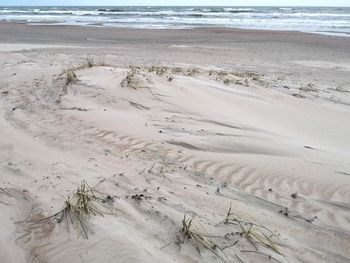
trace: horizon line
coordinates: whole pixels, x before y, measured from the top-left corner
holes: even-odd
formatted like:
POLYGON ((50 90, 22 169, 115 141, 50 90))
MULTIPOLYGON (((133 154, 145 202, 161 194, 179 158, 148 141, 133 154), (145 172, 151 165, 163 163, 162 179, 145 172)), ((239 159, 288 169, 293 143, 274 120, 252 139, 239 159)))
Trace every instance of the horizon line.
POLYGON ((327 5, 318 5, 320 6, 312 5, 294 5, 296 6, 290 5, 0 5, 0 7, 350 7, 350 5, 348 6, 343 6, 333 5, 335 6, 327 5))

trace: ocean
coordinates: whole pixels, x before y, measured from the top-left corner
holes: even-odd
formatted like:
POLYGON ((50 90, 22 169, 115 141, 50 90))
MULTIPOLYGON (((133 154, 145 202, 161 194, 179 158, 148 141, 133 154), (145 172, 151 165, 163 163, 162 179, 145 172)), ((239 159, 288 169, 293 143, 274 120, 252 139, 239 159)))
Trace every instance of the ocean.
POLYGON ((311 32, 321 32, 350 34, 350 7, 197 7, 88 7, 0 7, 0 21, 6 21, 47 24, 60 24, 94 26, 112 26, 146 28, 182 28, 205 27, 217 27, 259 29, 288 30, 293 30, 311 32))

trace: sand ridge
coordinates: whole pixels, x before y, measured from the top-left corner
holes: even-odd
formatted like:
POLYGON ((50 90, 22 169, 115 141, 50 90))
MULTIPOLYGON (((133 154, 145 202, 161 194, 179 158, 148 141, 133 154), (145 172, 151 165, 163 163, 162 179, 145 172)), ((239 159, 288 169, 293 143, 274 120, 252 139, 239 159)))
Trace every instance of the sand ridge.
MULTIPOLYGON (((93 57, 96 64, 92 67, 81 67, 87 55, 70 56, 79 46, 69 51, 55 47, 47 47, 42 50, 2 52, 2 57, 0 91, 1 181, 0 189, 1 223, 4 236, 0 241, 7 247, 0 252, 8 262, 175 262, 221 262, 216 255, 189 240, 182 244, 177 242, 183 216, 195 216, 210 235, 224 236, 233 231, 228 225, 216 226, 225 216, 230 205, 237 216, 267 228, 276 234, 275 241, 282 255, 260 246, 261 254, 247 251, 255 250, 250 242, 243 240, 233 247, 225 250, 222 256, 226 262, 239 262, 237 256, 246 262, 347 262, 349 258, 350 228, 349 196, 350 190, 349 142, 348 138, 350 113, 347 103, 350 94, 316 85, 317 90, 303 89, 289 78, 282 79, 263 73, 189 64, 122 65, 109 58, 93 57), (86 239, 54 222, 41 229, 29 229, 25 219, 48 216, 61 209, 64 201, 79 185, 83 179, 99 191, 113 197, 113 215, 91 217, 91 223, 95 234, 86 239), (63 70, 73 68, 77 78, 65 88, 63 70)), ((218 243, 223 242, 221 238, 213 240, 218 243)))

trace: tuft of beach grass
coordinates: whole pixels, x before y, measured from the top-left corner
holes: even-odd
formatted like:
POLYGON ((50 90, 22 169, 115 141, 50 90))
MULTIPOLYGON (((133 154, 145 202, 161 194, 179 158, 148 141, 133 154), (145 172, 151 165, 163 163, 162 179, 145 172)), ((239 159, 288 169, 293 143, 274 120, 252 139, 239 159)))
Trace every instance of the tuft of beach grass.
POLYGON ((227 217, 215 226, 224 225, 228 225, 232 227, 237 231, 232 233, 239 233, 239 239, 229 246, 225 247, 225 249, 231 247, 235 246, 240 240, 245 239, 254 247, 254 251, 258 253, 263 254, 263 252, 260 252, 258 247, 259 245, 271 250, 278 255, 282 255, 277 245, 273 239, 278 236, 266 227, 261 225, 256 224, 245 219, 239 217, 233 213, 231 203, 226 216, 227 217))
POLYGON ((87 57, 85 60, 85 64, 87 68, 91 68, 95 66, 96 65, 93 57, 87 57))
POLYGON ((182 221, 182 228, 181 232, 183 236, 182 244, 183 242, 184 244, 185 240, 192 240, 193 244, 199 249, 199 245, 211 252, 221 260, 225 263, 224 257, 220 254, 222 254, 222 252, 218 245, 215 243, 209 238, 207 233, 202 224, 194 217, 187 217, 185 214, 184 217, 182 221))
POLYGON ((65 83, 65 87, 67 87, 72 84, 77 82, 78 79, 76 74, 74 70, 70 68, 65 70, 64 71, 65 83))
POLYGON ((96 215, 102 216, 105 214, 112 214, 111 210, 105 205, 111 201, 109 197, 101 197, 97 196, 93 189, 89 187, 89 186, 85 180, 83 180, 75 192, 64 201, 64 205, 62 209, 58 212, 48 217, 42 219, 31 221, 27 221, 27 223, 30 223, 32 228, 41 228, 50 223, 55 222, 59 224, 65 224, 67 228, 67 231, 69 231, 71 227, 77 230, 83 237, 87 239, 90 234, 94 234, 92 227, 89 222, 91 217, 96 215))

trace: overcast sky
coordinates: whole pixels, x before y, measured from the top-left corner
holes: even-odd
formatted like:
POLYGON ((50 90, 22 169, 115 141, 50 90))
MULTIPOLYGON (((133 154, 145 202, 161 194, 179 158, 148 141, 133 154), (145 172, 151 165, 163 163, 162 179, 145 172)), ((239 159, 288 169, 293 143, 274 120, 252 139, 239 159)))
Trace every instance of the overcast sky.
POLYGON ((44 6, 51 5, 73 5, 77 6, 82 5, 109 5, 113 6, 120 5, 191 5, 202 5, 200 6, 209 5, 242 6, 312 6, 350 6, 350 0, 69 0, 71 1, 65 0, 0 0, 0 6, 9 5, 31 5, 35 6, 44 5, 44 6))

